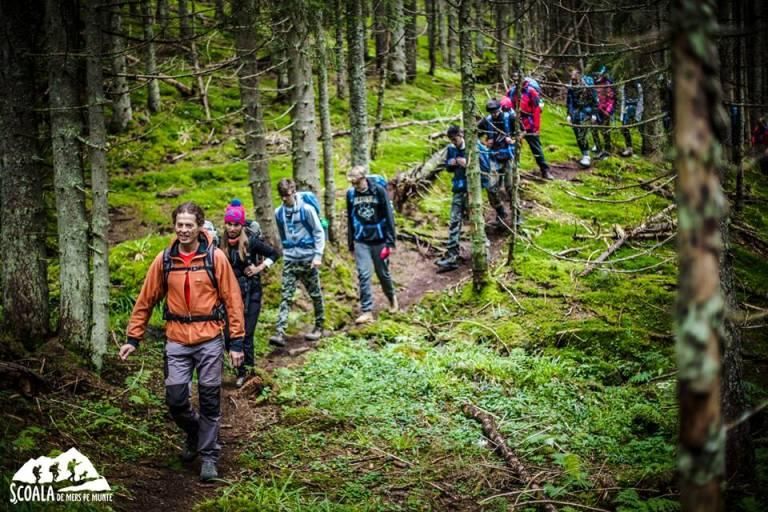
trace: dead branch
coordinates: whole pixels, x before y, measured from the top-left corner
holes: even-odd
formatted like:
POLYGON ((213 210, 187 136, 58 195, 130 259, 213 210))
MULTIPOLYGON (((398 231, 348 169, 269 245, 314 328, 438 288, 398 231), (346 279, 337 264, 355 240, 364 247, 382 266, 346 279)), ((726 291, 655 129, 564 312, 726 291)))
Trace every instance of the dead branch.
POLYGON ((633 229, 628 232, 624 232, 623 236, 621 236, 595 260, 587 265, 583 271, 578 275, 582 277, 588 275, 598 265, 609 258, 615 252, 620 248, 630 239, 646 231, 652 225, 660 223, 665 217, 669 213, 677 207, 674 203, 669 205, 661 211, 655 214, 633 229))
POLYGON ((0 381, 10 386, 14 386, 24 395, 28 397, 36 395, 39 391, 50 387, 48 381, 38 373, 20 364, 6 361, 0 361, 0 381))
POLYGON ((394 207, 401 212, 404 204, 413 196, 429 188, 436 178, 438 173, 444 168, 446 149, 444 148, 435 153, 425 162, 415 166, 408 170, 397 174, 390 182, 390 190, 392 191, 394 207))
MULTIPOLYGON (((506 442, 504 438, 499 432, 496 426, 495 421, 491 415, 483 411, 475 405, 467 403, 463 407, 463 411, 465 415, 481 423, 485 435, 491 442, 495 449, 504 460, 507 466, 511 469, 513 473, 523 481, 527 487, 534 491, 537 498, 543 501, 544 497, 543 489, 532 477, 524 465, 506 442)), ((558 512, 553 504, 547 502, 542 504, 545 512, 558 512)))

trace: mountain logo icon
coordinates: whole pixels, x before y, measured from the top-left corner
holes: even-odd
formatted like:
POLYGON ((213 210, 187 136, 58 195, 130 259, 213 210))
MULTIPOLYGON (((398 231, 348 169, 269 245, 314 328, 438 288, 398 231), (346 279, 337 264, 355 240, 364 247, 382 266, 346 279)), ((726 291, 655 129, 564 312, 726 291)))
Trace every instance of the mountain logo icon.
POLYGON ((45 456, 30 459, 13 475, 11 485, 11 500, 13 504, 21 501, 111 501, 111 488, 106 479, 100 475, 88 458, 73 447, 61 454, 53 458, 45 456), (71 494, 88 493, 107 493, 108 498, 104 499, 97 494, 93 494, 84 500, 80 497, 73 499, 71 494))

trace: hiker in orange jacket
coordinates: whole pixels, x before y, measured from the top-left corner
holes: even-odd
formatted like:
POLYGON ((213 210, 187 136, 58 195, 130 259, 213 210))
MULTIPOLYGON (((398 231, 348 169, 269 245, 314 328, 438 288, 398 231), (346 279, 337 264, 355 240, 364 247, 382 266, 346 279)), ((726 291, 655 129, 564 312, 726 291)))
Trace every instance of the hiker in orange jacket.
POLYGON ((230 356, 233 366, 238 367, 243 362, 244 311, 239 284, 225 254, 213 245, 211 237, 204 229, 204 211, 196 203, 188 202, 177 207, 172 214, 176 236, 170 246, 156 256, 149 269, 127 327, 127 342, 120 348, 119 357, 124 360, 136 349, 143 338, 153 307, 165 297, 166 303, 164 312, 166 341, 165 349, 166 401, 175 422, 187 435, 185 447, 181 455, 182 461, 191 462, 199 453, 202 458, 200 477, 201 481, 208 481, 218 477, 216 465, 220 452, 218 437, 220 418, 220 394, 223 366, 225 316, 229 322, 230 338, 230 356), (199 413, 190 405, 189 388, 195 368, 198 373, 199 413))

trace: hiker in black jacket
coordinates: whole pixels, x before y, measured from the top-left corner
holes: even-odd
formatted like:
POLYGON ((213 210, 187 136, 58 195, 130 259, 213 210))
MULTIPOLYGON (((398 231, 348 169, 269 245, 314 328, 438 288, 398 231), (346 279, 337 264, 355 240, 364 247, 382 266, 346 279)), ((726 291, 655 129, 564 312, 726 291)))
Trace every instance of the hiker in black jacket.
POLYGON ((255 222, 247 223, 244 207, 238 199, 233 199, 226 208, 224 217, 225 225, 225 235, 222 249, 226 254, 239 284, 243 300, 245 316, 245 331, 244 346, 245 360, 243 365, 237 367, 237 375, 236 386, 241 387, 244 383, 247 371, 254 367, 254 333, 261 309, 262 297, 261 273, 272 265, 280 256, 273 247, 261 240, 260 235, 260 230, 255 222))
POLYGON ((395 246, 396 236, 393 211, 386 189, 379 184, 372 177, 367 177, 364 166, 354 166, 347 175, 351 186, 347 193, 348 246, 355 256, 360 289, 361 314, 356 320, 357 325, 373 322, 373 299, 371 287, 372 270, 375 270, 383 290, 390 303, 390 312, 396 312, 398 308, 398 301, 389 269, 388 257, 395 246))

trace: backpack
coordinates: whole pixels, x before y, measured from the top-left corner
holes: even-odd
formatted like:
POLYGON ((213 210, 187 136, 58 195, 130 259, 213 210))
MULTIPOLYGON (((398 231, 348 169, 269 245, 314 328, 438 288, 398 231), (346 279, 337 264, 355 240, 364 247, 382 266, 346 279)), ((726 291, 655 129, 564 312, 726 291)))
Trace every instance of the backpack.
POLYGON ((263 232, 258 221, 254 220, 246 220, 245 228, 248 236, 255 236, 256 238, 263 239, 263 232))
MULTIPOLYGON (((166 300, 163 312, 163 319, 187 323, 220 320, 224 320, 226 315, 223 303, 217 303, 214 307, 210 315, 196 316, 189 316, 177 315, 170 312, 166 300)), ((166 293, 168 289, 168 278, 171 271, 195 271, 201 268, 198 264, 190 267, 174 267, 172 261, 170 248, 166 248, 163 252, 163 286, 166 293)), ((208 275, 215 290, 219 291, 218 281, 215 274, 214 260, 214 256, 217 246, 212 243, 207 246, 202 267, 208 275)), ((215 231, 215 228, 211 222, 206 220, 206 224, 210 223, 210 227, 215 231)), ((204 224, 204 229, 207 229, 204 224)))
POLYGON ((297 241, 289 241, 286 233, 285 226, 286 222, 284 205, 282 205, 277 209, 276 216, 277 225, 283 247, 288 249, 296 247, 307 248, 314 247, 314 238, 311 236, 313 229, 309 222, 304 206, 305 204, 312 207, 320 219, 320 203, 316 195, 311 191, 298 191, 296 195, 300 221, 310 236, 297 241))
POLYGON ((220 237, 218 231, 212 221, 208 220, 204 220, 203 229, 208 232, 211 236, 213 241, 213 245, 217 247, 220 245, 220 237))

